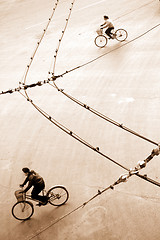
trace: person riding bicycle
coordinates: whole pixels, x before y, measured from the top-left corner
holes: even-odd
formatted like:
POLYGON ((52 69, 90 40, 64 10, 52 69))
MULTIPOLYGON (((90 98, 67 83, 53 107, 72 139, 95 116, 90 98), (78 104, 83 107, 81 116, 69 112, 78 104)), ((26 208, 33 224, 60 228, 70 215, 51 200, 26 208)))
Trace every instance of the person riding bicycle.
POLYGON ((47 202, 47 198, 46 196, 42 196, 38 195, 45 187, 45 183, 42 177, 37 173, 33 170, 28 169, 30 168, 24 167, 26 168, 22 168, 22 170, 26 176, 26 178, 24 182, 23 183, 23 184, 20 184, 20 187, 24 187, 28 181, 28 186, 22 191, 20 192, 25 193, 33 186, 33 189, 31 193, 31 197, 34 199, 35 199, 39 200, 41 203, 39 204, 38 205, 40 206, 42 202, 43 205, 45 205, 47 202))
POLYGON ((105 23, 104 21, 104 23, 100 25, 100 29, 102 29, 107 28, 105 32, 109 37, 109 38, 113 39, 112 34, 111 36, 112 33, 111 32, 114 28, 113 22, 109 19, 109 17, 105 15, 104 18, 105 23))

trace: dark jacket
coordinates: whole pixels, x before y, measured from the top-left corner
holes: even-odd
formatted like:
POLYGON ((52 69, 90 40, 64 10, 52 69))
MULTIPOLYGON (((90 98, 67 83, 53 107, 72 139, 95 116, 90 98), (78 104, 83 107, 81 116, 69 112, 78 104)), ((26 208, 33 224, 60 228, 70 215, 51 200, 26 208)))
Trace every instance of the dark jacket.
POLYGON ((23 191, 26 192, 33 186, 36 187, 41 187, 39 186, 44 185, 44 181, 42 177, 37 173, 35 171, 31 170, 29 173, 29 174, 26 178, 23 184, 22 183, 23 187, 27 182, 29 182, 27 188, 23 191))

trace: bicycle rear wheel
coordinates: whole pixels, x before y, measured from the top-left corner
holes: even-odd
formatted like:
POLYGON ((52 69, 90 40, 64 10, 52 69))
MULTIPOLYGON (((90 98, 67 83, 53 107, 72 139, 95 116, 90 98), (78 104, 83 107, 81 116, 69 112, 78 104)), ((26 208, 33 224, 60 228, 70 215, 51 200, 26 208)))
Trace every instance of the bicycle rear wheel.
POLYGON ((12 213, 13 217, 14 217, 18 220, 26 220, 30 218, 32 216, 34 212, 34 208, 32 203, 28 201, 21 201, 17 202, 17 203, 13 205, 12 209, 12 213))
POLYGON ((126 40, 128 36, 128 34, 126 30, 122 29, 117 29, 115 33, 115 36, 116 40, 120 41, 121 42, 126 40))
POLYGON ((49 197, 49 198, 48 202, 52 205, 56 206, 60 206, 66 203, 69 197, 69 194, 66 188, 62 186, 56 186, 54 187, 53 187, 50 189, 49 190, 47 193, 47 197, 49 197))
POLYGON ((96 46, 102 48, 106 46, 108 40, 107 39, 104 35, 98 35, 95 39, 94 41, 96 46))

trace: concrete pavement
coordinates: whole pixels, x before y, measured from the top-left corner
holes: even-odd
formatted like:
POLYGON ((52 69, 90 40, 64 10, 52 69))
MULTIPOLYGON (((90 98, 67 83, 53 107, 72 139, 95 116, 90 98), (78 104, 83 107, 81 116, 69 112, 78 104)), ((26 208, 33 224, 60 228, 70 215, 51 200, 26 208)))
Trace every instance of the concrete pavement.
MULTIPOLYGON (((99 191, 108 186, 118 179, 118 177, 126 171, 80 143, 59 129, 44 117, 21 95, 17 93, 1 95, 0 103, 1 111, 0 116, 1 130, 0 183, 1 197, 0 206, 1 212, 0 229, 0 239, 12 240, 22 239, 91 240, 98 240, 105 239, 116 240, 120 239, 127 240, 159 239, 160 233, 159 227, 160 215, 158 210, 159 202, 159 188, 134 176, 125 183, 119 185, 113 190, 109 190, 93 200, 83 208, 75 209, 99 191), (70 194, 70 198, 66 205, 58 208, 48 205, 42 208, 35 207, 35 214, 29 221, 20 222, 12 217, 11 212, 12 205, 16 202, 14 192, 22 182, 24 178, 21 169, 25 165, 41 174, 46 181, 47 189, 53 185, 61 184, 66 186, 70 194)), ((159 1, 139 0, 130 1, 124 0, 88 1, 81 0, 74 3, 73 10, 58 53, 55 70, 55 75, 77 68, 56 81, 58 87, 63 88, 67 93, 107 116, 154 141, 159 143, 159 121, 160 117, 159 108, 159 96, 160 62, 159 51, 160 47, 159 16, 160 10, 159 1), (97 26, 102 23, 104 14, 109 15, 114 21, 116 28, 122 27, 126 29, 129 35, 127 41, 123 43, 109 41, 108 45, 102 49, 97 48, 94 43, 97 26)), ((128 168, 135 166, 139 160, 145 159, 156 146, 121 129, 105 121, 68 99, 54 88, 47 84, 45 85, 27 90, 30 97, 38 106, 59 122, 94 146, 99 148, 105 154, 128 168)), ((0 2, 1 19, 0 23, 1 31, 1 74, 0 91, 18 87, 18 83, 23 80, 24 73, 45 26, 51 14, 54 3, 50 0, 7 1, 0 2)), ((71 2, 63 0, 59 2, 52 21, 35 57, 26 80, 27 84, 47 79, 48 71, 52 71, 55 51, 68 14, 71 2)), ((157 156, 141 171, 159 182, 159 156, 157 156)))

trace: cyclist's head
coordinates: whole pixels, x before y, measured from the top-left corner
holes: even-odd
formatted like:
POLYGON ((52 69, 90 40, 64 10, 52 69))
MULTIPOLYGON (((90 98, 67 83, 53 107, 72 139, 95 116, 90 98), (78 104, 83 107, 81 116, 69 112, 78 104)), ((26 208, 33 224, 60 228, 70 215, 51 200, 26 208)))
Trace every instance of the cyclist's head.
POLYGON ((26 168, 22 168, 22 171, 25 173, 29 173, 30 172, 29 168, 25 167, 26 168))
POLYGON ((109 19, 109 17, 105 15, 104 14, 104 19, 109 19))

